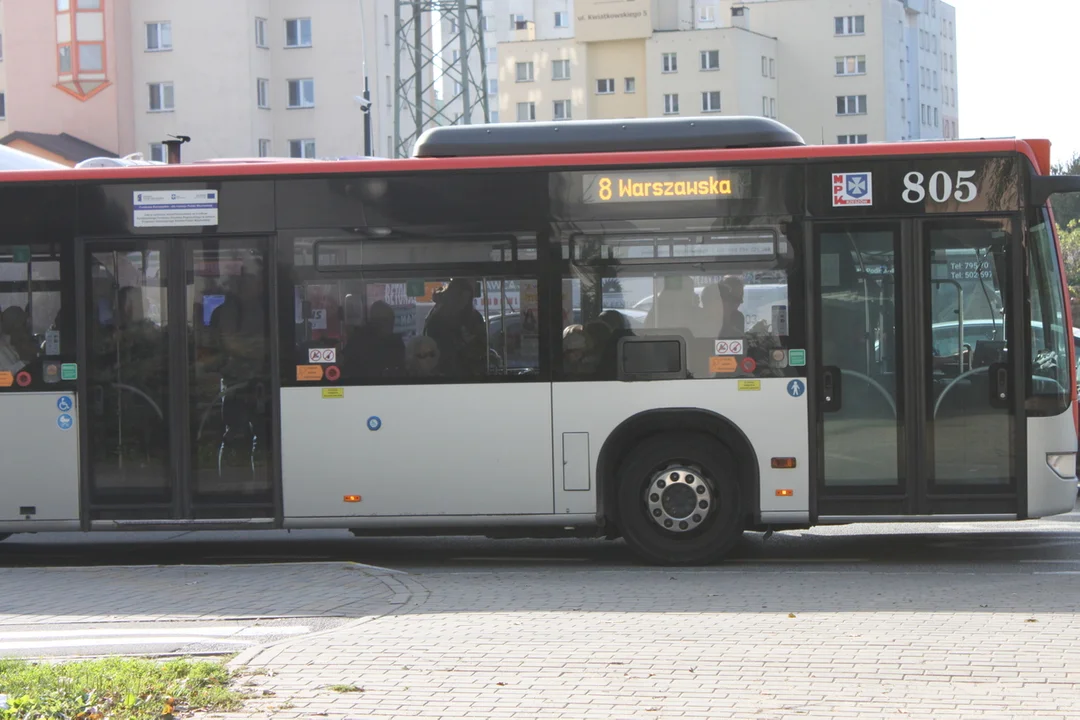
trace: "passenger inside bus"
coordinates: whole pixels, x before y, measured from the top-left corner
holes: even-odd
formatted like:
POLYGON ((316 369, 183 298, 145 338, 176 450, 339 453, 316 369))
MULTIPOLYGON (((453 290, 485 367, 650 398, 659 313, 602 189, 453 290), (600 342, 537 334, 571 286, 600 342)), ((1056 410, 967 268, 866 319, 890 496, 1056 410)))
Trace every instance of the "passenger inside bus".
POLYGON ((24 309, 14 304, 3 310, 0 317, 0 371, 17 372, 38 357, 39 347, 32 337, 29 326, 29 319, 24 309))
POLYGON ((380 378, 400 376, 404 371, 406 363, 406 348, 401 336, 394 332, 395 314, 393 308, 384 301, 375 301, 368 309, 367 322, 351 333, 344 348, 343 367, 347 376, 380 378))
POLYGON ((433 338, 439 347, 439 360, 438 369, 441 375, 452 377, 467 377, 484 375, 487 369, 488 353, 486 324, 483 317, 474 307, 475 290, 473 282, 458 278, 450 281, 445 289, 433 296, 435 307, 428 316, 424 328, 424 335, 433 338))

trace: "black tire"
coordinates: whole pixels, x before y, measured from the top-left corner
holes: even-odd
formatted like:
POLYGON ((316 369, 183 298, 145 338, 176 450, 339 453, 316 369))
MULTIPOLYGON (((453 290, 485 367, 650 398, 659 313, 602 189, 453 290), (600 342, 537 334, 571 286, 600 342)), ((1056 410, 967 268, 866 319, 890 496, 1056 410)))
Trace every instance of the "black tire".
POLYGON ((699 434, 666 433, 654 436, 639 444, 626 455, 618 470, 617 503, 622 534, 627 543, 640 558, 651 564, 670 565, 702 565, 719 562, 742 536, 744 519, 742 496, 739 485, 737 464, 726 447, 711 437, 699 434), (702 480, 711 487, 714 500, 711 509, 699 526, 686 532, 673 532, 665 529, 651 518, 646 502, 646 490, 656 475, 673 466, 696 468, 702 480))

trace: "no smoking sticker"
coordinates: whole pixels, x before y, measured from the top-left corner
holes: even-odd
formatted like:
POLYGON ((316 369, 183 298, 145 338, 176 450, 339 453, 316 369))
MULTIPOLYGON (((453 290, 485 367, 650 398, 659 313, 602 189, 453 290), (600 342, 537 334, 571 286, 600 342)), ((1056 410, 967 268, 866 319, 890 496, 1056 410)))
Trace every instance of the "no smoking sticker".
POLYGON ((730 355, 742 355, 744 351, 744 342, 741 338, 734 340, 715 340, 715 355, 719 356, 730 355))
POLYGON ((308 355, 309 363, 316 363, 331 364, 336 363, 336 348, 314 348, 308 350, 308 355))

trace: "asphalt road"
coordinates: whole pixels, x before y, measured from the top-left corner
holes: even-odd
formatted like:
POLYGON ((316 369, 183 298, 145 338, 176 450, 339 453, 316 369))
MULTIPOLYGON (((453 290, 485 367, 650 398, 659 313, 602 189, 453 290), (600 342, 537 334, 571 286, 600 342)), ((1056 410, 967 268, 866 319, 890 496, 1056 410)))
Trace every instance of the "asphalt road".
MULTIPOLYGON (((598 567, 637 566, 637 560, 621 541, 587 540, 493 540, 477 537, 383 538, 356 538, 344 530, 271 531, 200 532, 50 533, 14 536, 0 544, 0 567, 46 567, 124 565, 169 565, 347 561, 407 570, 499 564, 503 566, 575 563, 598 567)), ((734 564, 817 563, 874 563, 886 568, 891 565, 1007 564, 1038 562, 1080 562, 1080 502, 1072 513, 1051 518, 1022 522, 854 524, 775 533, 767 541, 761 533, 747 533, 727 561, 734 564)))

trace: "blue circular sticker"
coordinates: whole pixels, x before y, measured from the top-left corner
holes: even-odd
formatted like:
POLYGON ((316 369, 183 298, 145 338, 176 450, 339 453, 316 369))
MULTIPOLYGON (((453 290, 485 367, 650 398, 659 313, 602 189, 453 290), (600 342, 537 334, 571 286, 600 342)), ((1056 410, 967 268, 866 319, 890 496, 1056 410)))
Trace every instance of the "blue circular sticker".
POLYGON ((67 414, 61 414, 57 419, 57 423, 58 427, 62 430, 69 430, 73 425, 73 419, 71 415, 67 414))
POLYGON ((371 416, 367 421, 367 426, 369 430, 374 431, 378 431, 381 427, 382 423, 380 418, 376 416, 371 416))
POLYGON ((797 398, 803 396, 805 392, 805 385, 801 380, 795 379, 788 384, 787 389, 790 396, 797 398))
POLYGON ((67 396, 61 396, 57 401, 57 409, 61 412, 70 412, 73 408, 73 401, 71 397, 67 396))

